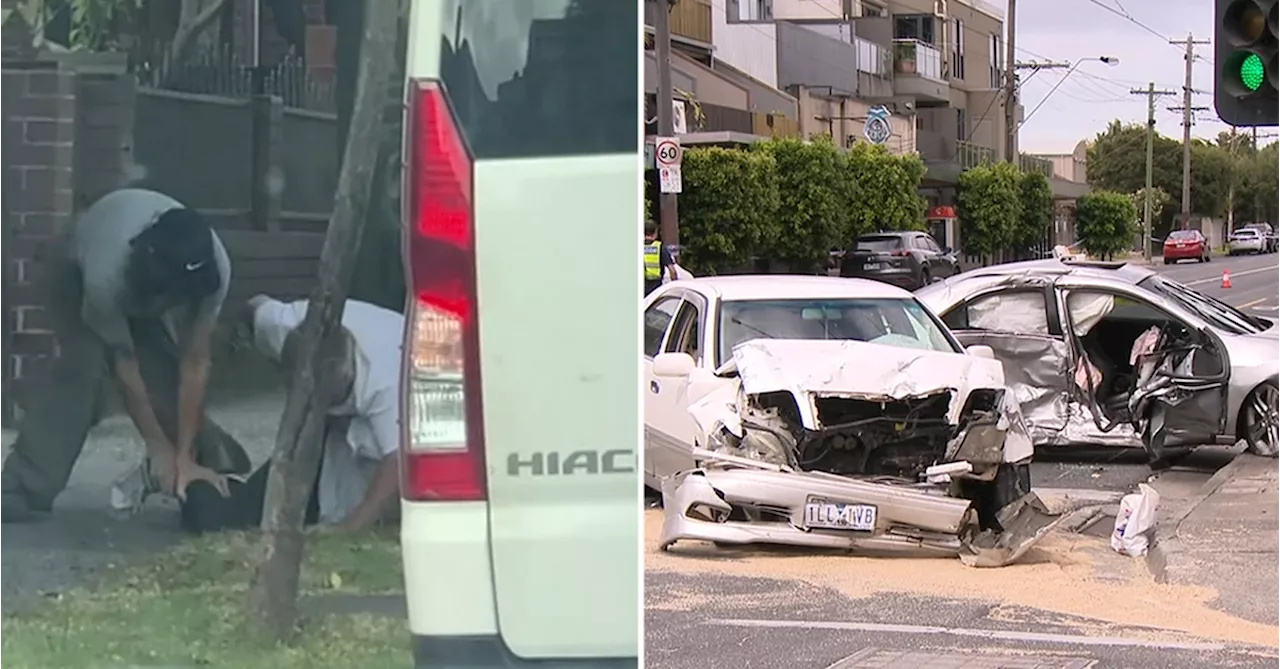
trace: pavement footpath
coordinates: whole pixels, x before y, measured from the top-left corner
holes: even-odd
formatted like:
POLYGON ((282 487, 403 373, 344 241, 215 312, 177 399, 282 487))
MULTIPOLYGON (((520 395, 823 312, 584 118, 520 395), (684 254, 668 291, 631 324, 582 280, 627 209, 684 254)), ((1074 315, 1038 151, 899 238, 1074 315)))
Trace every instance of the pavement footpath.
POLYGON ((1188 496, 1175 495, 1176 481, 1162 486, 1158 478, 1153 484, 1165 499, 1147 561, 1158 582, 1210 586, 1218 592, 1218 598, 1210 606, 1240 618, 1270 625, 1280 624, 1278 571, 1280 567, 1280 530, 1277 510, 1280 505, 1280 465, 1276 459, 1241 453, 1188 496))

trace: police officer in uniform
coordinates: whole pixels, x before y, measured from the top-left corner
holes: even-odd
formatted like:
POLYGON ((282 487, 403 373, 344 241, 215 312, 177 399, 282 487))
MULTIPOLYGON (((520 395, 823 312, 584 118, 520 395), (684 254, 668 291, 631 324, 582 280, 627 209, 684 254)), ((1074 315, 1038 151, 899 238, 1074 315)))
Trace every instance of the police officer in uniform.
POLYGON ((644 292, 646 296, 662 285, 664 273, 668 276, 670 280, 676 280, 675 264, 670 254, 670 249, 657 239, 658 231, 658 224, 652 220, 647 220, 645 224, 645 243, 643 248, 644 268, 644 292))

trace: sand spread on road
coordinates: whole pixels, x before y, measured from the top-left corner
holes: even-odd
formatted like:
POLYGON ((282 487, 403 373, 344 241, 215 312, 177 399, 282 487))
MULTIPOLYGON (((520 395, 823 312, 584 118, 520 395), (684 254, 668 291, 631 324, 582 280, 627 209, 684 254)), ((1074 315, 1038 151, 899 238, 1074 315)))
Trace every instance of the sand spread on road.
MULTIPOLYGON (((1109 625, 1151 628, 1152 637, 1169 637, 1162 629, 1204 638, 1277 647, 1280 628, 1241 619, 1205 605, 1218 596, 1214 588, 1156 583, 1142 561, 1114 554, 1104 539, 1084 535, 1051 534, 1017 564, 997 569, 977 569, 964 566, 958 559, 872 558, 838 554, 809 555, 748 548, 724 550, 699 542, 682 542, 666 553, 656 547, 662 524, 661 510, 653 509, 645 511, 645 567, 647 571, 670 571, 798 581, 839 592, 848 598, 862 598, 885 592, 983 601, 1008 607, 1024 607, 1089 619, 1072 623, 1082 634, 1103 635, 1109 625)), ((714 593, 680 593, 680 601, 647 602, 647 607, 695 610, 704 597, 722 602, 714 593)), ((1025 622, 1027 613, 997 606, 991 614, 994 619, 1019 614, 1025 622)), ((1125 636, 1134 636, 1134 630, 1126 629, 1125 636)))

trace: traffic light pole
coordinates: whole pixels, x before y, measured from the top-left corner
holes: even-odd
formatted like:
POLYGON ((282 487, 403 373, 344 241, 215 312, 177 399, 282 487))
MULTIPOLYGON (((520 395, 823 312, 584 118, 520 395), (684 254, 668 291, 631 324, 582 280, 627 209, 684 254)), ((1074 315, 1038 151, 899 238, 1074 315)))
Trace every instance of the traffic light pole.
POLYGON ((1185 78, 1183 90, 1183 163, 1181 209, 1180 213, 1181 225, 1184 229, 1188 223, 1191 212, 1191 130, 1193 119, 1192 88, 1193 66, 1195 58, 1194 46, 1200 44, 1210 44, 1209 40, 1195 40, 1190 33, 1184 40, 1170 40, 1171 44, 1185 44, 1185 78))
POLYGON ((1145 179, 1143 214, 1143 256, 1146 264, 1150 265, 1152 261, 1151 244, 1153 232, 1152 227, 1152 213, 1153 165, 1155 125, 1155 101, 1158 96, 1176 95, 1176 92, 1167 90, 1156 90, 1154 82, 1150 82, 1147 89, 1132 89, 1130 94, 1147 96, 1148 110, 1146 141, 1145 179))

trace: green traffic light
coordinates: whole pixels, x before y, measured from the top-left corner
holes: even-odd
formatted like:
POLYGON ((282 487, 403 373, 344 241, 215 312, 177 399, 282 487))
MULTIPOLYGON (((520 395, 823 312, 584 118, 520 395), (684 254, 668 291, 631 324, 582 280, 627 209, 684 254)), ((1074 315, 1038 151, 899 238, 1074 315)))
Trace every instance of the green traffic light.
POLYGON ((1261 86, 1265 77, 1265 68, 1262 59, 1256 54, 1249 54, 1241 64, 1239 69, 1239 73, 1242 84, 1250 91, 1257 91, 1261 86))

